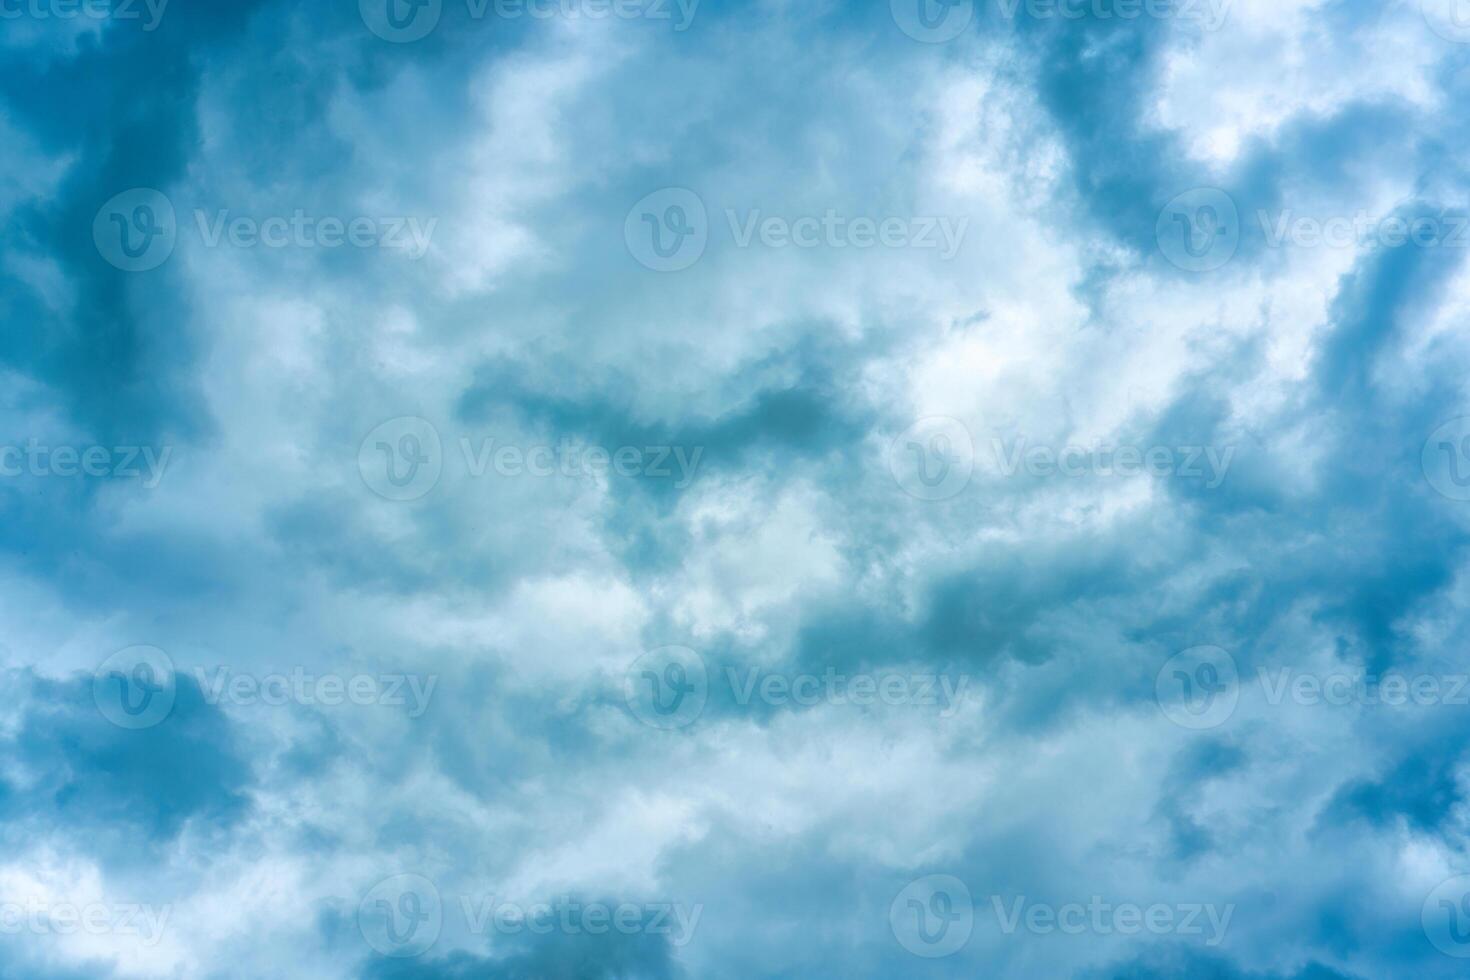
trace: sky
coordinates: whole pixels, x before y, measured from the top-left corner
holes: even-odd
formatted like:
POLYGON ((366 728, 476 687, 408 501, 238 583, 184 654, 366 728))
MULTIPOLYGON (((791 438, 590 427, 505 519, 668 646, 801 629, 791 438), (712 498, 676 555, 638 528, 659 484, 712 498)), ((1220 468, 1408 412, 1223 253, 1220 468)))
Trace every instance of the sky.
POLYGON ((1470 4, 1457 0, 612 0, 0 0, 0 976, 43 979, 303 977, 339 980, 1064 977, 1079 980, 1439 980, 1470 970, 1470 162, 1470 4))

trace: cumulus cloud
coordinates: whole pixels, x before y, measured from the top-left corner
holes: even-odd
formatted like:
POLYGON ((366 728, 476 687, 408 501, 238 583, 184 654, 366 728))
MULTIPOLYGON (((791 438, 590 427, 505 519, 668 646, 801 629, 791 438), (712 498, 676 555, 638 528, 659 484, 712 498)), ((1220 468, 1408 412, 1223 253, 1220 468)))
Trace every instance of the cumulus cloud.
POLYGON ((1470 944, 1466 787, 1467 395, 1465 43, 1439 4, 1341 2, 787 4, 372 2, 299 10, 277 2, 86 6, 34 0, 7 15, 0 59, 0 380, 0 685, 0 971, 42 977, 1211 977, 1268 980, 1454 976, 1470 944))

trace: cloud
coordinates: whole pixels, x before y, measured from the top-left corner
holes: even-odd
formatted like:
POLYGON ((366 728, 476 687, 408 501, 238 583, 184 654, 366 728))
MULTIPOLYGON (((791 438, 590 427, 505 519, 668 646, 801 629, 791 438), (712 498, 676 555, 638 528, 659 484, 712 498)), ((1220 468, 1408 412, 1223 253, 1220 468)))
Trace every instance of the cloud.
POLYGON ((965 28, 941 42, 892 4, 704 3, 676 30, 677 4, 399 4, 428 33, 404 44, 379 37, 352 3, 309 12, 264 0, 217 9, 169 3, 156 30, 35 15, 8 20, 0 88, 0 388, 0 685, 0 838, 0 906, 35 894, 172 907, 165 937, 0 934, 0 973, 185 977, 1188 976, 1274 980, 1454 975, 1442 885, 1466 871, 1464 726, 1452 697, 1470 601, 1457 419, 1466 415, 1465 250, 1450 240, 1470 209, 1463 163, 1464 52, 1412 4, 1236 0, 1203 25, 1176 10, 1124 18, 1113 4, 927 4, 924 15, 965 28), (531 904, 587 895, 703 908, 695 937, 488 934, 464 920, 462 897, 531 904), (162 648, 176 665, 177 705, 163 724, 135 732, 111 726, 93 702, 92 670, 138 642, 162 648), (1003 909, 1094 902, 1233 910, 1218 946, 1191 932, 1007 928, 1003 909), (430 880, 444 903, 434 944, 419 958, 375 954, 359 908, 376 885, 401 874, 430 880), (99 207, 140 186, 164 194, 178 219, 170 254, 153 271, 126 271, 93 238, 99 207), (425 705, 218 698, 201 679, 232 676, 412 677, 425 705), (941 878, 965 885, 969 933, 953 955, 928 958, 905 946, 906 888, 941 878), (55 448, 169 453, 158 479, 67 471, 55 448), (946 707, 835 695, 837 678, 950 683, 946 707), (663 272, 628 228, 687 236, 693 207, 702 247, 686 268, 663 272), (1167 210, 1203 189, 1235 219, 1222 262, 1187 214, 1167 210), (421 230, 423 251, 325 240, 355 220, 421 230), (1222 718, 1171 712, 1170 683, 1229 705, 1222 718), (1384 699, 1386 678, 1437 680, 1432 703, 1384 699), (235 221, 284 229, 286 245, 210 233, 235 221), (631 669, 644 653, 693 650, 674 673, 631 669), (642 706, 650 676, 695 708, 642 706), (1391 224, 1438 229, 1432 243, 1388 240, 1391 224), (1335 245, 1303 233, 1301 221, 1354 228, 1335 245), (914 247, 918 228, 949 229, 953 248, 914 247))

